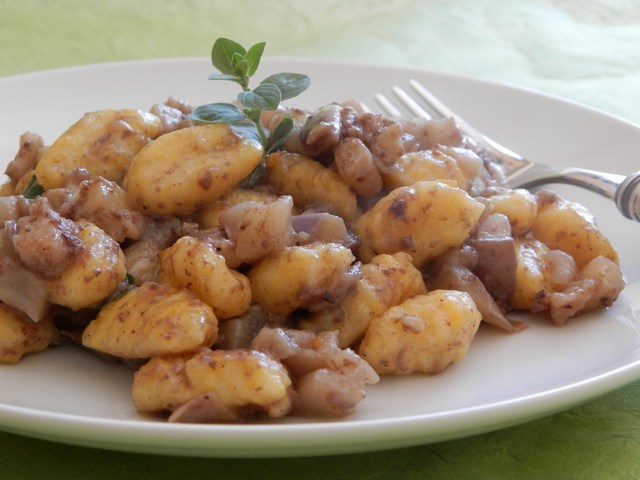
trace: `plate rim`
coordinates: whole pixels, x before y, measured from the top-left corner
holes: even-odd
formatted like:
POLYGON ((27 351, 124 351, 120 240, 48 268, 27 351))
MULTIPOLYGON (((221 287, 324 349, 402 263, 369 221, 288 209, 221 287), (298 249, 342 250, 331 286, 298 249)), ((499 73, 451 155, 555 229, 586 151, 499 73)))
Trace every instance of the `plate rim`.
POLYGON ((31 408, 0 404, 0 430, 39 439, 117 451, 183 456, 219 458, 255 458, 317 456, 362 453, 436 443, 503 429, 557 413, 592 400, 640 378, 640 358, 634 362, 580 381, 541 392, 485 405, 454 409, 449 411, 416 415, 395 419, 318 421, 311 423, 284 423, 228 425, 172 424, 160 421, 143 422, 130 420, 108 419, 43 411, 31 408), (315 435, 323 444, 307 443, 309 434, 315 435), (227 444, 221 444, 213 439, 217 435, 226 435, 227 444), (185 441, 185 445, 175 445, 176 436, 185 441), (27 420, 27 427, 16 424, 21 419, 27 420), (521 416, 522 407, 529 407, 527 415, 521 416), (126 430, 127 442, 122 441, 122 429, 126 430), (476 420, 473 428, 469 429, 469 418, 476 420), (423 428, 433 428, 426 437, 423 428), (42 425, 48 425, 49 431, 41 431, 42 425), (554 406, 551 410, 545 405, 552 401, 554 406), (581 395, 584 389, 590 391, 588 396, 581 395), (97 430, 102 434, 88 437, 97 430), (337 438, 338 443, 326 443, 337 438), (555 401, 559 395, 563 402, 555 401))

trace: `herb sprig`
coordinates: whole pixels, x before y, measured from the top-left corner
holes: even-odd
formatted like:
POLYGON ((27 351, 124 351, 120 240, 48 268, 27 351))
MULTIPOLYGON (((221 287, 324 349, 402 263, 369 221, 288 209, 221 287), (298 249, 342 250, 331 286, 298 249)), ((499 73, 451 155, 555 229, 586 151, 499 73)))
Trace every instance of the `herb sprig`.
POLYGON ((25 189, 23 196, 28 199, 33 199, 43 194, 44 193, 44 189, 39 183, 35 175, 33 175, 30 180, 30 181, 25 189))
POLYGON ((255 74, 259 66, 266 44, 265 42, 258 43, 247 49, 235 41, 225 38, 218 38, 214 43, 211 53, 212 64, 220 72, 209 75, 209 80, 224 80, 238 83, 243 90, 236 96, 241 108, 231 103, 213 103, 200 106, 193 111, 192 118, 195 122, 206 123, 227 123, 233 128, 247 133, 247 129, 258 136, 266 154, 280 147, 294 129, 293 120, 288 116, 284 117, 271 133, 262 123, 261 118, 263 112, 276 110, 282 101, 296 97, 310 86, 310 78, 304 74, 285 72, 269 76, 253 89, 249 87, 250 80, 255 74))

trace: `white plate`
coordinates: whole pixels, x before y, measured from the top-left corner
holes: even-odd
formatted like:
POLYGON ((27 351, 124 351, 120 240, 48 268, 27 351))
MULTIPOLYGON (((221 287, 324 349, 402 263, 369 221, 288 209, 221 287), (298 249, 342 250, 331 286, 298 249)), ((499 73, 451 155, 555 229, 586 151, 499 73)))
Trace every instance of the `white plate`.
MULTIPOLYGON (((640 378, 640 262, 636 247, 640 226, 619 216, 612 203, 567 186, 562 193, 589 206, 597 215, 601 227, 618 248, 629 284, 616 305, 600 314, 583 317, 559 328, 538 320, 526 332, 510 335, 483 327, 465 360, 436 377, 387 378, 368 390, 368 395, 351 418, 335 421, 292 419, 280 423, 237 425, 178 425, 149 420, 137 415, 129 397, 131 371, 107 364, 72 347, 55 348, 27 358, 15 366, 0 365, 0 428, 15 433, 57 441, 111 449, 176 455, 257 457, 314 455, 368 451, 440 441, 497 429, 554 413, 605 393, 640 378)), ((471 121, 513 149, 540 161, 604 169, 622 174, 637 169, 640 135, 638 127, 596 111, 547 96, 502 85, 432 72, 308 60, 266 59, 258 77, 278 71, 299 71, 312 76, 312 87, 295 103, 312 108, 332 101, 356 98, 369 102, 374 93, 417 77, 471 121)), ((85 111, 111 107, 147 107, 172 95, 184 97, 193 104, 229 99, 238 91, 232 86, 206 80, 212 68, 206 58, 116 63, 50 71, 0 79, 0 152, 7 161, 14 155, 20 134, 28 129, 40 133, 49 143, 85 111)))

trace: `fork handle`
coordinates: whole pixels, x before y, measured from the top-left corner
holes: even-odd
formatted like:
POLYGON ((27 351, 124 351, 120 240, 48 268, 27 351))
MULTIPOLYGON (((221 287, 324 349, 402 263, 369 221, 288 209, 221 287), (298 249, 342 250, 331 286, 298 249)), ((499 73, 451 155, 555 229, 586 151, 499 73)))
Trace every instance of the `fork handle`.
POLYGON ((640 221, 640 170, 623 179, 615 191, 614 199, 617 207, 624 216, 635 221, 640 221))
POLYGON ((621 213, 627 218, 636 221, 640 221, 640 171, 635 172, 627 176, 613 174, 590 170, 577 168, 566 168, 561 173, 564 178, 566 183, 586 188, 613 200, 621 213))
POLYGON ((640 221, 640 170, 627 176, 620 175, 579 168, 566 168, 559 172, 537 178, 531 181, 523 183, 521 187, 528 188, 553 183, 567 184, 587 189, 604 196, 614 201, 619 211, 628 219, 640 221))

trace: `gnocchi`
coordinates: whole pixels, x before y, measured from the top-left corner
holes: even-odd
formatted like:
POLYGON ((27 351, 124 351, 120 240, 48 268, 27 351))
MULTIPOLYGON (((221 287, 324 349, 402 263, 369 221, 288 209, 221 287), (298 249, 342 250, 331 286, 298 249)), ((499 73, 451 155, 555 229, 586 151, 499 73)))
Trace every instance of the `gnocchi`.
POLYGON ((19 311, 1 302, 0 303, 0 363, 17 363, 24 355, 41 351, 45 349, 59 339, 58 332, 50 315, 36 323, 19 311))
POLYGON ((157 282, 173 285, 177 288, 186 288, 196 293, 201 300, 211 307, 217 318, 221 319, 230 318, 241 315, 249 308, 251 301, 251 288, 248 278, 244 275, 227 267, 224 257, 204 241, 188 236, 184 236, 179 239, 170 247, 160 252, 159 257, 160 261, 157 282))
POLYGON ((140 411, 152 413, 167 411, 173 411, 199 395, 204 394, 214 395, 228 408, 254 407, 266 411, 271 417, 282 417, 291 409, 291 400, 288 394, 288 389, 291 384, 288 372, 283 365, 269 355, 261 352, 248 350, 217 350, 213 351, 204 349, 195 353, 155 357, 135 373, 132 391, 132 395, 135 405, 140 411))
POLYGON ((568 253, 575 259, 578 266, 582 267, 598 256, 603 256, 618 264, 618 254, 609 241, 597 227, 592 214, 583 206, 570 202, 551 192, 544 192, 539 198, 538 212, 532 226, 533 236, 553 249, 559 249, 568 253))
POLYGON ((380 375, 439 374, 466 357, 482 321, 512 334, 526 327, 505 317, 512 311, 543 312, 558 326, 582 312, 611 306, 625 286, 616 252, 586 209, 549 191, 532 192, 509 188, 494 166, 466 140, 452 120, 391 119, 365 110, 355 102, 328 105, 314 112, 283 108, 264 114, 267 139, 283 116, 291 115, 295 129, 276 151, 224 124, 194 124, 187 103, 172 99, 145 112, 131 109, 95 111, 84 116, 48 147, 36 133, 22 135, 17 156, 7 169, 10 181, 0 188, 0 251, 0 362, 11 364, 61 341, 77 341, 87 350, 134 365, 131 398, 138 411, 177 422, 238 422, 259 417, 279 418, 296 414, 333 418, 348 416, 365 396, 365 386, 379 382, 380 375), (34 199, 23 195, 34 180, 44 191, 34 199))
POLYGON ((265 258, 248 272, 254 301, 268 312, 279 315, 286 315, 302 307, 312 308, 315 303, 325 301, 345 293, 344 279, 348 280, 354 277, 345 274, 355 259, 351 251, 343 245, 329 243, 304 246, 291 246, 265 258))
POLYGON ((362 267, 362 276, 337 307, 312 313, 300 323, 303 328, 318 331, 326 331, 337 330, 339 343, 343 348, 357 343, 367 330, 373 318, 383 313, 388 309, 415 295, 426 293, 426 288, 421 272, 411 264, 411 257, 403 251, 395 254, 379 254, 362 267))
POLYGON ((436 374, 442 371, 452 363, 464 358, 480 324, 481 316, 470 296, 466 293, 457 291, 436 290, 422 295, 417 295, 396 306, 390 308, 383 314, 373 319, 358 350, 359 354, 380 374, 390 374, 399 375, 417 372, 436 374))
POLYGON ((316 207, 325 208, 330 212, 337 214, 348 220, 352 220, 357 216, 358 210, 356 195, 335 171, 325 167, 311 158, 306 156, 284 152, 277 152, 268 156, 266 163, 266 170, 269 181, 277 193, 292 195, 295 204, 303 209, 316 207))
POLYGON ((126 272, 124 255, 118 243, 93 224, 82 221, 78 223, 80 230, 79 237, 83 247, 82 251, 62 273, 58 278, 53 279, 48 282, 49 298, 53 303, 67 307, 73 310, 90 307, 102 301, 118 290, 119 285, 125 280, 126 272))
POLYGON ((127 359, 149 358, 154 356, 192 351, 204 346, 211 345, 217 337, 218 321, 210 307, 188 290, 175 288, 169 285, 149 282, 128 292, 107 304, 83 331, 82 336, 83 345, 96 351, 127 359))
POLYGON ((139 151, 132 160, 123 182, 132 204, 144 214, 167 215, 188 215, 221 198, 228 193, 253 171, 262 158, 263 150, 260 144, 253 140, 238 136, 228 125, 215 124, 211 125, 199 125, 177 130, 163 135, 139 151))
POLYGON ((518 236, 526 234, 532 227, 537 218, 538 210, 537 200, 534 194, 524 189, 516 189, 502 191, 489 197, 488 201, 492 208, 493 212, 505 215, 509 221, 513 235, 518 236))
POLYGON ((133 158, 141 149, 160 134, 161 128, 160 118, 150 113, 138 110, 125 109, 121 110, 103 110, 87 113, 58 138, 43 154, 35 168, 35 174, 40 184, 47 189, 63 187, 67 181, 66 177, 72 172, 80 168, 87 170, 92 178, 102 177, 108 180, 121 181, 133 158))
POLYGON ((476 200, 460 189, 441 182, 433 181, 420 181, 410 186, 397 188, 389 193, 355 221, 354 228, 362 242, 359 255, 367 262, 377 254, 405 252, 411 255, 413 263, 418 269, 428 261, 450 249, 461 246, 484 210, 484 205, 476 200))

